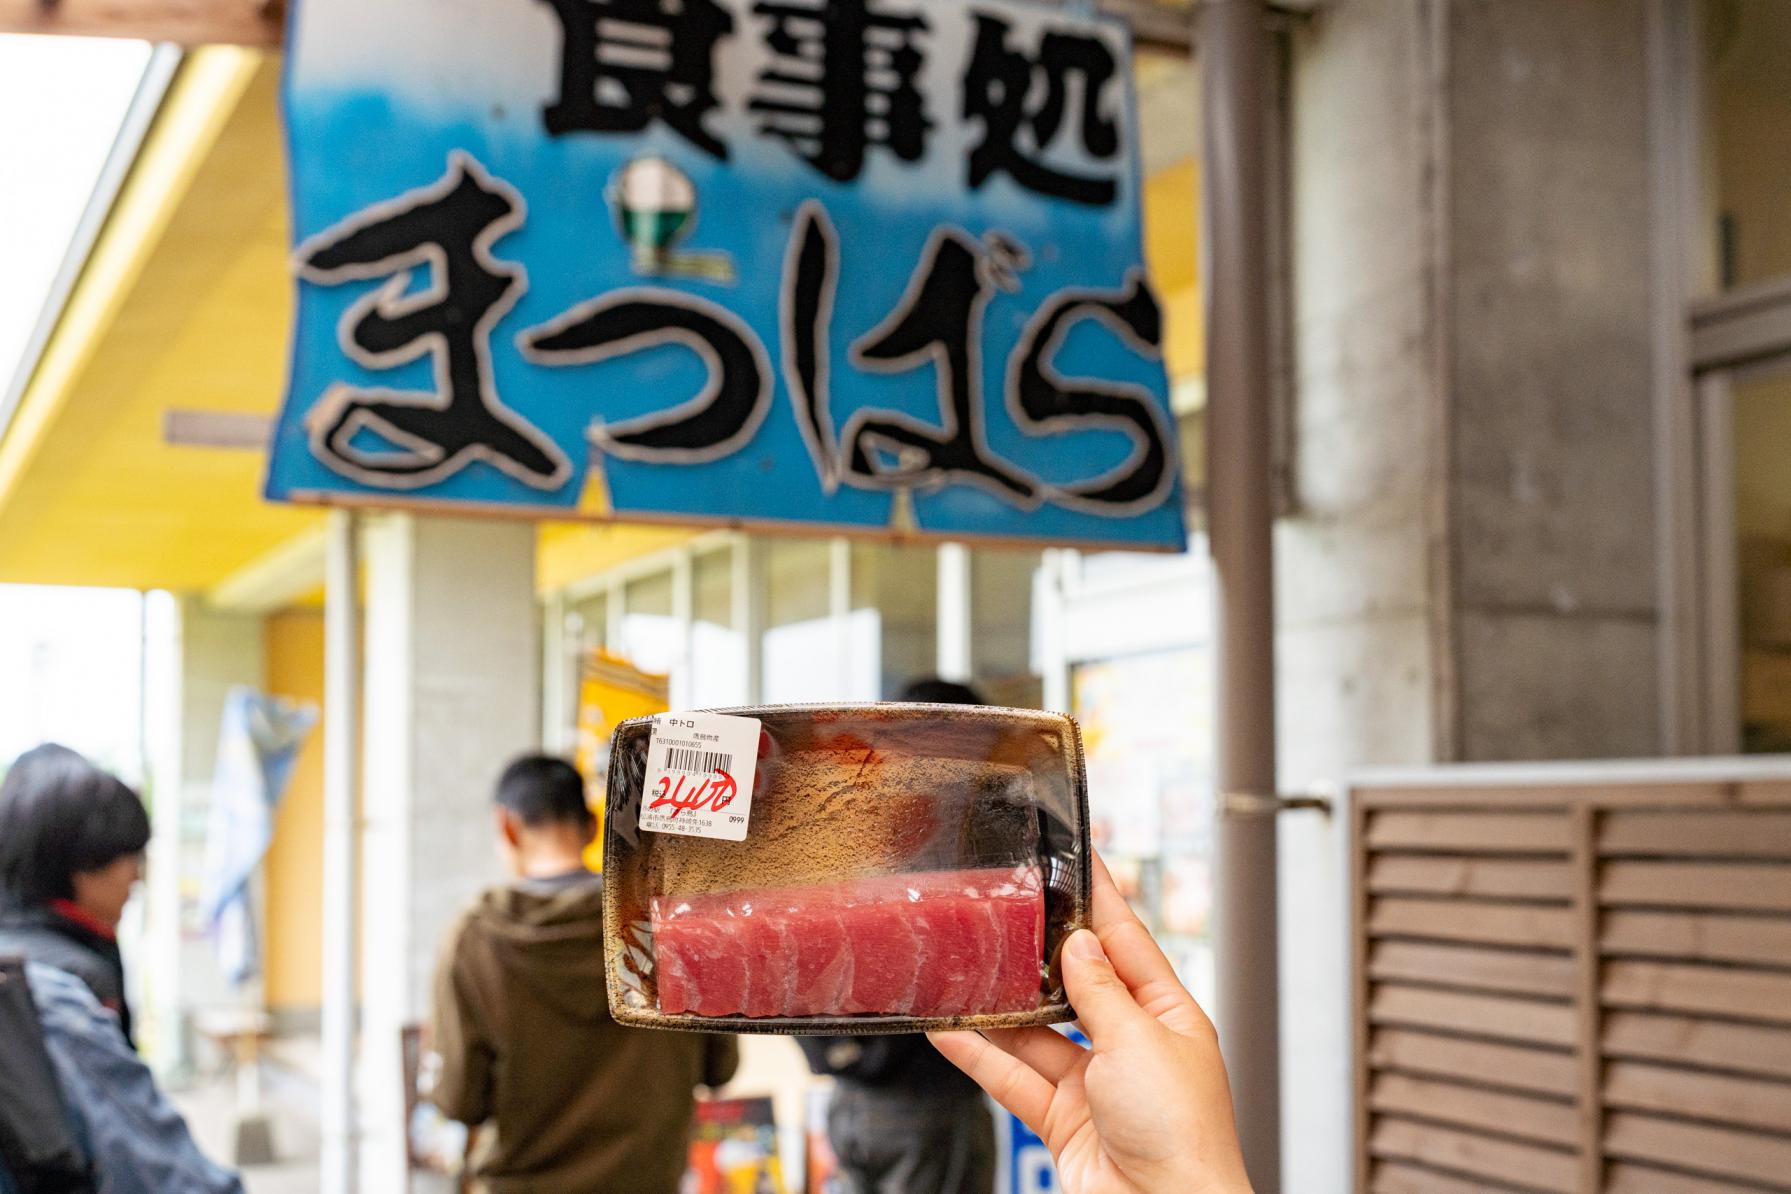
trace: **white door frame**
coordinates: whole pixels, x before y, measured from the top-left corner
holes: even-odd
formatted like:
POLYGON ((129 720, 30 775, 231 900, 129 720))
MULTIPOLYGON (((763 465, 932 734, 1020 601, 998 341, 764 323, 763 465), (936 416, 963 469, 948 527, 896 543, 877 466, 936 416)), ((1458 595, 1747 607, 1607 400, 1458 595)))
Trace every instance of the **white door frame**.
POLYGON ((1736 383, 1791 371, 1791 276, 1701 299, 1720 288, 1703 135, 1707 124, 1695 0, 1648 0, 1652 233, 1656 511, 1660 619, 1661 745, 1666 754, 1727 754, 1739 749, 1741 738, 1739 591, 1736 554, 1733 398, 1736 383))

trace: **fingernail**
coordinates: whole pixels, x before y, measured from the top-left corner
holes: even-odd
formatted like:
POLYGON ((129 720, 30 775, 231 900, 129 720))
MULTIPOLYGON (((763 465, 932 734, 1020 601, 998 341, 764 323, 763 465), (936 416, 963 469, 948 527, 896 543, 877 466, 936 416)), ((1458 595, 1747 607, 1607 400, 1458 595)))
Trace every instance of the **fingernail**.
POLYGON ((1101 962, 1106 962, 1104 951, 1098 938, 1093 932, 1086 930, 1078 930, 1070 936, 1066 946, 1067 951, 1082 960, 1101 962))

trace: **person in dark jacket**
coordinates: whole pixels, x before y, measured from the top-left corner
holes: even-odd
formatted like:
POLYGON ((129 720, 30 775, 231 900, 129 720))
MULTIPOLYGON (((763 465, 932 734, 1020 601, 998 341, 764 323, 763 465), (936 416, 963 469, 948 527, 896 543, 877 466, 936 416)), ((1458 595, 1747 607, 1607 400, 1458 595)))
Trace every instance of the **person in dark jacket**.
MULTIPOLYGON (((991 1194, 995 1181, 994 1123, 980 1089, 920 1035, 798 1037, 813 1072, 832 1076, 837 1080, 828 1120, 828 1133, 848 1194, 991 1194)), ((987 703, 968 685, 937 679, 916 680, 901 693, 901 701, 979 705, 987 703)))
POLYGON ((47 743, 24 753, 11 765, 0 785, 0 954, 14 955, 79 977, 101 1006, 115 1013, 126 1040, 134 1043, 123 965, 116 934, 125 906, 141 876, 151 826, 142 802, 130 787, 67 747, 47 743))
MULTIPOLYGON (((97 1002, 87 984, 68 972, 29 962, 25 972, 41 1025, 42 1038, 60 1090, 61 1104, 80 1147, 92 1167, 93 1185, 78 1187, 106 1194, 244 1194, 239 1176, 207 1159, 195 1143, 184 1119, 155 1083, 150 1071, 121 1035, 116 1016, 97 1002)), ((17 1194, 18 1185, 0 1162, 0 1194, 17 1194)))
MULTIPOLYGON (((71 749, 44 744, 17 758, 0 783, 0 956, 21 958, 43 1042, 59 1090, 58 1111, 66 1115, 102 1194, 154 1194, 174 1190, 205 1194, 242 1194, 239 1178, 203 1157, 186 1126, 134 1051, 116 928, 140 875, 151 826, 136 792, 71 749)), ((0 1194, 8 1194, 16 1176, 0 1172, 0 1194)))
POLYGON ((602 883, 583 866, 582 853, 597 831, 580 774, 566 762, 543 756, 525 756, 509 765, 498 784, 496 822, 500 850, 514 881, 486 892, 453 928, 440 959, 434 996, 433 1045, 441 1064, 431 1099, 448 1118, 480 1128, 473 1158, 474 1177, 489 1194, 533 1194, 552 1191, 601 1191, 605 1194, 676 1194, 685 1167, 696 1086, 717 1086, 731 1077, 739 1061, 734 1038, 620 1027, 609 1017, 602 940, 602 883))

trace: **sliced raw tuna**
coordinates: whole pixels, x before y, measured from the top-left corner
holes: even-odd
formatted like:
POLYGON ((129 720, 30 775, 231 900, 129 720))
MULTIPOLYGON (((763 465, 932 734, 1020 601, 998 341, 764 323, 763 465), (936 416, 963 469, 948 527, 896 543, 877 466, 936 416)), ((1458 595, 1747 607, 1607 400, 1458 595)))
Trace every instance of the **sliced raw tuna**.
POLYGON ((1025 1010, 1037 1006, 1043 953, 1043 893, 1038 869, 1031 866, 901 874, 820 886, 654 898, 651 909, 660 1010, 669 1014, 784 1016, 871 1014, 929 1017, 1025 1010))
POLYGON ((685 966, 685 959, 692 952, 668 936, 659 939, 657 944, 655 974, 660 1010, 668 1014, 681 1014, 694 1011, 695 993, 692 979, 685 966))
POLYGON ((914 1005, 937 1009, 937 1015, 961 1014, 973 1004, 968 997, 973 986, 986 979, 987 967, 998 943, 994 920, 983 905, 963 899, 935 899, 915 905, 916 926, 928 946, 926 963, 917 981, 914 1005))
MULTIPOLYGON (((963 921, 961 943, 956 952, 956 981, 948 985, 943 997, 943 1006, 950 1010, 946 1014, 966 1014, 970 1009, 991 1007, 998 975, 994 965, 1001 956, 1002 945, 999 920, 994 902, 985 899, 958 904, 956 914, 963 921)), ((1023 950, 1027 948, 1022 942, 1018 947, 1023 950)))
POLYGON ((1000 944, 995 952, 994 985, 987 1002, 996 1011, 1022 1010, 1036 1006, 1039 998, 1044 942, 1044 910, 1041 886, 1036 871, 1025 876, 996 881, 983 892, 997 922, 1000 944))
POLYGON ((841 911, 854 960, 851 989, 841 1010, 848 1013, 912 1014, 925 943, 915 930, 910 913, 899 890, 886 898, 863 899, 841 911))
POLYGON ((796 956, 787 1015, 818 1015, 843 1006, 851 989, 853 969, 853 952, 837 909, 793 907, 787 914, 786 922, 796 943, 796 956))
POLYGON ((720 922, 724 928, 732 929, 743 948, 746 982, 742 1004, 748 1016, 777 1016, 788 1003, 792 954, 788 947, 787 929, 777 918, 768 915, 756 902, 746 902, 732 922, 720 922))
POLYGON ((660 927, 655 908, 655 951, 662 950, 675 961, 658 973, 673 977, 669 994, 662 978, 660 993, 662 1011, 670 1004, 682 1011, 711 1016, 730 1014, 740 1009, 745 1001, 748 962, 740 947, 741 935, 724 921, 711 918, 672 916, 660 927))

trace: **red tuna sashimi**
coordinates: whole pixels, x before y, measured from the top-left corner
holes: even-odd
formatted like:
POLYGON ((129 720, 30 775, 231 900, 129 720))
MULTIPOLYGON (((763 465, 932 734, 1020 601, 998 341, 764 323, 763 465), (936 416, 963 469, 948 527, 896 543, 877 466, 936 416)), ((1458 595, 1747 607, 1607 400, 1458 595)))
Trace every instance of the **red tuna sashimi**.
POLYGON ((928 946, 928 959, 918 979, 914 1005, 919 1008, 934 1009, 927 1014, 951 1015, 962 1013, 974 1005, 969 997, 974 988, 987 988, 998 942, 994 919, 985 905, 959 895, 919 900, 914 906, 917 930, 928 946))
MULTIPOLYGON (((751 892, 739 891, 654 901, 656 949, 667 949, 657 936, 666 920, 707 919, 738 938, 747 969, 746 988, 739 1011, 750 1016, 835 1014, 848 1003, 853 965, 852 948, 841 918, 845 903, 830 889, 806 888, 751 892)), ((660 954, 660 963, 674 969, 674 990, 681 993, 687 966, 682 940, 674 926, 669 954, 660 954)), ((662 990, 660 1010, 670 1013, 662 990)), ((682 1003, 683 1010, 695 1010, 687 997, 682 1003)))
POLYGON ((1041 877, 1035 868, 990 868, 903 876, 873 882, 899 884, 917 913, 926 908, 922 933, 929 946, 929 965, 921 981, 926 987, 915 1000, 916 1015, 942 1015, 1029 1010, 1038 1004, 1043 952, 1044 909, 1041 877))
POLYGON ((947 990, 948 1005, 957 1010, 947 1014, 962 1014, 975 1010, 988 1010, 995 1006, 992 998, 997 988, 1003 945, 1000 920, 995 905, 984 897, 979 889, 976 897, 961 904, 962 914, 970 921, 967 952, 968 958, 961 987, 947 990))
POLYGON ((1043 944, 1043 896, 1038 870, 1027 867, 916 873, 872 878, 833 886, 732 892, 679 899, 655 898, 652 908, 661 1011, 671 1014, 782 1016, 861 1014, 937 1016, 1032 1009, 1037 1003, 1043 944))
POLYGON ((841 910, 842 923, 853 953, 853 973, 849 992, 841 1011, 850 1013, 910 1014, 915 1004, 916 981, 922 967, 924 943, 912 924, 909 907, 898 897, 858 903, 841 910))
POLYGON ((843 926, 840 910, 823 907, 793 907, 786 914, 788 929, 795 942, 796 956, 789 1003, 784 1014, 796 1016, 830 1014, 844 1006, 850 993, 854 966, 852 945, 843 926))
POLYGON ((1038 1006, 1044 943, 1044 910, 1042 889, 1037 872, 1029 872, 1008 882, 995 883, 983 895, 994 913, 999 928, 1000 946, 996 953, 995 980, 988 1002, 990 1009, 997 1012, 1028 1010, 1038 1006))
POLYGON ((654 944, 661 1011, 672 1008, 705 1016, 729 1015, 740 1010, 745 1001, 747 981, 747 960, 740 947, 740 937, 723 920, 695 915, 666 915, 672 908, 661 909, 662 900, 653 900, 654 944), (674 975, 669 1000, 664 976, 674 975))
POLYGON ((735 931, 745 955, 746 985, 741 1007, 746 1015, 757 1017, 780 1015, 789 1002, 793 956, 787 926, 761 906, 759 900, 740 901, 733 909, 734 919, 719 923, 735 931))
POLYGON ((662 925, 655 933, 655 977, 659 1010, 667 1014, 681 1014, 694 1011, 696 996, 693 977, 685 965, 688 953, 672 935, 664 934, 662 925))

